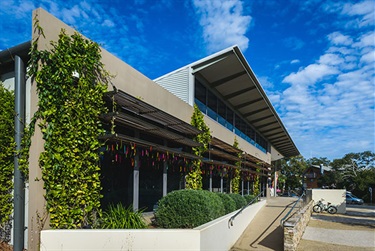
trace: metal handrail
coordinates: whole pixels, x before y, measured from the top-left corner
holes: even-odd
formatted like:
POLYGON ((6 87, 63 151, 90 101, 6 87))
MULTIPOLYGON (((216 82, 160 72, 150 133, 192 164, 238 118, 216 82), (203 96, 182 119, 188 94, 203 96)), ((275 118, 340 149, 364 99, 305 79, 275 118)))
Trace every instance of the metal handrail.
POLYGON ((261 192, 246 205, 244 206, 235 214, 228 220, 228 228, 230 228, 230 226, 233 226, 233 222, 236 217, 241 213, 242 213, 243 210, 249 206, 255 202, 253 201, 258 201, 259 198, 262 194, 263 196, 264 191, 261 192))
POLYGON ((295 207, 305 195, 304 191, 301 196, 296 200, 298 201, 295 201, 293 206, 292 207, 288 212, 280 221, 280 224, 282 227, 285 221, 293 210, 294 210, 295 207))

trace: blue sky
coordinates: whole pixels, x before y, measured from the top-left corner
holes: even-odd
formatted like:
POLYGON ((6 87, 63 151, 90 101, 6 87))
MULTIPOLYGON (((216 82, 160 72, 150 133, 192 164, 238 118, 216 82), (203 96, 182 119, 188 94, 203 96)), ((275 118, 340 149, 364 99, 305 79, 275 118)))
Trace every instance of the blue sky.
POLYGON ((375 151, 375 111, 374 107, 375 99, 375 1, 290 0, 286 1, 260 0, 245 1, 235 0, 222 1, 216 0, 111 0, 107 1, 93 0, 74 1, 70 0, 0 0, 0 51, 31 39, 31 11, 40 6, 76 29, 150 78, 153 79, 204 57, 235 44, 239 46, 270 99, 301 153, 306 158, 316 157, 339 158, 350 152, 375 151))

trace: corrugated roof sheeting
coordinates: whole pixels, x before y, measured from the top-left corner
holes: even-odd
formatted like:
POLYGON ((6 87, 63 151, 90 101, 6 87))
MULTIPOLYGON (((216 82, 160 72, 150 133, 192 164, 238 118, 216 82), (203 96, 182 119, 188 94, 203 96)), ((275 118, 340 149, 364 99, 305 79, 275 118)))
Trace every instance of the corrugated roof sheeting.
POLYGON ((172 73, 167 77, 162 77, 153 81, 157 83, 161 86, 187 103, 189 102, 189 67, 185 67, 185 68, 180 69, 172 73))

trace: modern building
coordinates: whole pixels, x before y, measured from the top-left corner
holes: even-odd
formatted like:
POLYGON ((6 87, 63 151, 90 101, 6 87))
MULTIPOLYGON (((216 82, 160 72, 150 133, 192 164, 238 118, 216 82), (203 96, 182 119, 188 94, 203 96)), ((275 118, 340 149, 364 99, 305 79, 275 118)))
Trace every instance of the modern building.
MULTIPOLYGON (((120 202, 126 205, 133 205, 134 209, 147 207, 150 211, 160 198, 171 191, 184 188, 184 180, 186 173, 190 171, 192 160, 199 158, 192 153, 192 148, 200 145, 192 139, 201 132, 189 124, 196 104, 204 115, 204 121, 210 129, 212 137, 208 151, 202 158, 202 172, 204 189, 221 192, 231 192, 231 179, 234 170, 239 168, 241 172, 241 194, 249 193, 257 176, 260 180, 260 190, 265 191, 270 179, 273 162, 284 157, 299 155, 298 150, 246 60, 237 45, 224 50, 174 71, 153 81, 102 48, 102 61, 107 71, 115 76, 106 96, 110 112, 101 116, 107 134, 101 138, 104 144, 100 163, 103 189, 103 205, 120 202), (238 140, 239 148, 233 147, 234 140, 238 140), (112 120, 116 126, 113 132, 111 125, 112 120), (241 162, 240 168, 235 164, 241 162)), ((25 207, 29 217, 26 221, 28 250, 37 250, 40 230, 48 228, 48 218, 45 207, 43 184, 38 160, 43 148, 43 141, 40 129, 36 127, 30 150, 28 196, 25 207)), ((26 107, 25 114, 27 122, 37 109, 38 99, 36 87, 25 75, 31 41, 0 52, 0 69, 1 81, 11 89, 17 82, 26 87, 25 93, 21 95, 26 107)), ((38 38, 38 49, 49 49, 49 41, 56 41, 61 29, 65 29, 67 34, 74 34, 74 30, 42 9, 38 9, 33 12, 33 21, 36 17, 46 36, 38 38)), ((33 31, 31 42, 38 35, 33 31)))

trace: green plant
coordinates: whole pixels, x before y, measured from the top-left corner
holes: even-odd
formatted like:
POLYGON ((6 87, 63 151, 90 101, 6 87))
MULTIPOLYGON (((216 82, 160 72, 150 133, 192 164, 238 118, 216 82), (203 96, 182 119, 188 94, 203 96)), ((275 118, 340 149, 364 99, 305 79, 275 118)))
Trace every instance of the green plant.
POLYGON ((260 170, 258 167, 256 170, 257 174, 255 176, 254 180, 254 184, 253 195, 257 196, 260 192, 260 178, 259 176, 260 170))
POLYGON ((196 104, 194 104, 194 110, 193 114, 191 118, 191 125, 203 132, 199 134, 193 139, 202 145, 198 147, 193 147, 193 151, 195 155, 200 157, 192 162, 193 166, 192 170, 186 175, 186 188, 198 190, 202 189, 202 178, 201 173, 202 175, 201 167, 202 163, 201 158, 208 149, 210 140, 211 140, 211 135, 208 127, 204 121, 203 115, 196 104))
POLYGON ((208 222, 221 216, 224 211, 224 206, 220 199, 210 192, 202 190, 197 190, 188 189, 184 190, 179 190, 169 193, 158 202, 158 207, 155 213, 156 224, 161 227, 166 228, 193 228, 208 222))
POLYGON ((132 206, 130 206, 127 208, 120 204, 114 205, 110 204, 107 210, 104 211, 101 220, 101 227, 105 229, 142 229, 146 228, 146 224, 144 221, 142 214, 142 210, 137 211, 133 211, 132 206))
MULTIPOLYGON (((250 203, 255 197, 255 195, 245 195, 243 196, 247 202, 248 203, 250 203)), ((255 200, 254 202, 256 202, 255 200)))
MULTIPOLYGON (((237 168, 234 169, 234 173, 231 182, 232 193, 239 193, 240 189, 240 185, 241 175, 240 177, 241 170, 240 172, 241 165, 241 161, 237 161, 235 164, 237 168)), ((236 137, 235 137, 233 145, 234 148, 239 149, 239 144, 236 137)), ((237 157, 241 158, 241 154, 240 151, 237 155, 237 157)))
MULTIPOLYGON (((69 36, 62 29, 57 42, 50 41, 51 50, 38 51, 38 37, 32 44, 29 74, 35 80, 39 99, 38 108, 32 119, 29 132, 31 136, 34 130, 34 126, 37 120, 42 133, 44 141, 44 150, 39 157, 39 164, 42 170, 42 178, 46 192, 45 197, 50 218, 50 227, 55 228, 79 228, 94 223, 100 210, 101 187, 98 149, 101 145, 97 137, 104 133, 99 120, 99 115, 106 112, 103 96, 107 89, 109 75, 104 69, 104 65, 100 62, 101 58, 99 45, 84 38, 78 33, 69 36)), ((35 27, 44 35, 36 20, 35 27)))
POLYGON ((0 227, 8 222, 12 213, 13 207, 13 202, 12 204, 13 197, 12 193, 13 185, 14 157, 15 152, 14 131, 14 93, 6 89, 0 81, 0 84, 0 154, 0 227))
POLYGON ((246 199, 242 196, 240 194, 236 194, 232 193, 231 194, 227 194, 235 201, 236 207, 236 209, 239 209, 246 205, 247 205, 246 199))
POLYGON ((225 214, 227 214, 232 212, 236 210, 236 204, 235 202, 230 195, 222 193, 216 193, 221 199, 225 209, 225 214))

